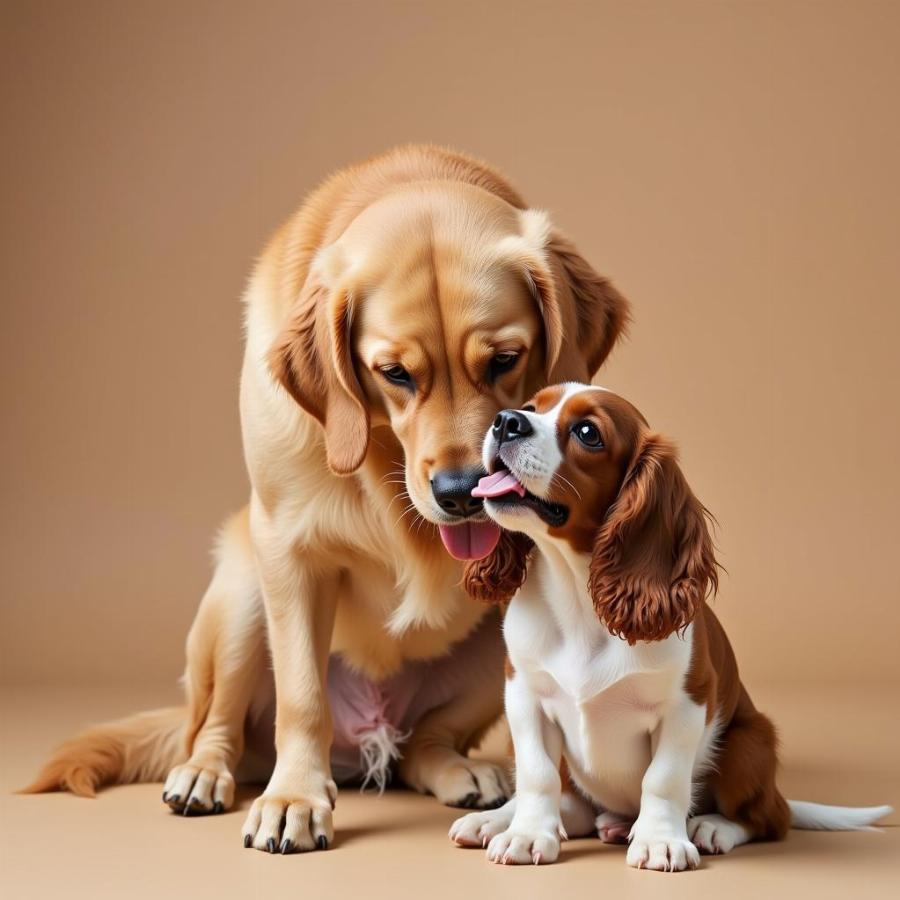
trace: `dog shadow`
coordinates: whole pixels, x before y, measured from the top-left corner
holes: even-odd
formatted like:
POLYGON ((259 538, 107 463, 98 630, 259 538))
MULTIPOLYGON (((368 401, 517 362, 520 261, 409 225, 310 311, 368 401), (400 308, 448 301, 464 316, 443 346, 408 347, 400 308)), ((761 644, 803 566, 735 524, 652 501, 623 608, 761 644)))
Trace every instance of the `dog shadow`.
MULTIPOLYGON (((884 825, 876 831, 854 833, 846 832, 836 833, 793 830, 784 841, 754 842, 740 846, 727 854, 703 854, 700 871, 728 865, 731 858, 736 856, 743 860, 761 859, 833 865, 837 860, 852 859, 856 863, 864 864, 892 856, 896 851, 894 841, 884 840, 889 836, 878 831, 892 832, 899 827, 894 825, 884 825), (833 840, 839 834, 844 835, 844 840, 833 840), (854 839, 847 841, 848 834, 854 834, 854 839)), ((611 856, 619 855, 624 866, 627 845, 606 843, 594 838, 581 838, 563 844, 558 863, 573 862, 584 857, 611 856)))

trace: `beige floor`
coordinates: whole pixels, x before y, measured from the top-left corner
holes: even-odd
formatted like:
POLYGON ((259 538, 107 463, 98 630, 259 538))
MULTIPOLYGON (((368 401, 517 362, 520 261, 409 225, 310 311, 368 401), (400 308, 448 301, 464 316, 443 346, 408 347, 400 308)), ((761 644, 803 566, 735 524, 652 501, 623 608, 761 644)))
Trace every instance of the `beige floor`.
MULTIPOLYGON (((238 834, 243 812, 255 789, 241 789, 239 809, 216 818, 184 819, 170 814, 161 803, 159 784, 112 788, 92 802, 65 795, 26 797, 9 793, 28 779, 49 747, 82 723, 178 699, 173 689, 6 689, 0 697, 0 894, 3 898, 108 897, 342 897, 509 898, 594 896, 745 897, 859 898, 900 896, 900 829, 894 825, 879 833, 833 834, 794 832, 785 844, 742 847, 730 856, 704 860, 701 871, 674 875, 627 870, 622 849, 602 846, 598 841, 575 841, 565 845, 560 863, 550 867, 514 869, 489 865, 480 851, 456 850, 446 839, 446 830, 457 813, 427 798, 396 791, 381 798, 344 791, 337 809, 338 838, 332 851, 301 856, 275 857, 241 849, 238 834)), ((900 804, 900 720, 895 692, 780 689, 754 690, 755 698, 779 721, 784 747, 783 787, 789 796, 835 802, 900 804)))

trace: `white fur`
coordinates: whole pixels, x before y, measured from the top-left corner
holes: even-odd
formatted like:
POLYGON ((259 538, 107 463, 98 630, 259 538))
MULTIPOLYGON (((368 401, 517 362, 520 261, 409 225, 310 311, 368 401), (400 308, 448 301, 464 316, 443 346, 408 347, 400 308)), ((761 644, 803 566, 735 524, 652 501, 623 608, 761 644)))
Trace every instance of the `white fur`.
POLYGON ((371 782, 379 793, 383 793, 391 778, 391 764, 402 757, 400 746, 410 735, 401 731, 388 723, 383 723, 376 728, 364 732, 360 739, 360 756, 365 775, 362 782, 363 791, 371 782))
POLYGON ((892 807, 886 805, 871 807, 849 807, 831 806, 803 801, 787 800, 792 816, 792 827, 799 829, 820 830, 872 830, 871 825, 893 812, 892 807))

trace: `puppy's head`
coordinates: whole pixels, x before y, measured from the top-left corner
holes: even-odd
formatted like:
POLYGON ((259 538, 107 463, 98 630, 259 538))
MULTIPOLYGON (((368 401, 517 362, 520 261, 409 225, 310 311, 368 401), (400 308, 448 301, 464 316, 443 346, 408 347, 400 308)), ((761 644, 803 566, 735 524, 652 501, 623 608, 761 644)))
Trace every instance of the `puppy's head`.
POLYGON ((499 532, 472 492, 482 475, 481 436, 500 408, 516 406, 552 377, 584 377, 603 360, 627 318, 627 304, 563 239, 552 235, 546 218, 539 212, 518 210, 488 192, 470 185, 435 183, 412 184, 373 203, 358 216, 335 243, 317 254, 308 279, 307 294, 271 356, 273 371, 301 405, 323 423, 329 466, 339 475, 355 471, 366 458, 372 434, 383 448, 399 443, 398 452, 384 454, 418 516, 439 527, 446 549, 457 558, 483 557, 495 546, 499 532))
MULTIPOLYGON (((565 554, 590 555, 588 589, 597 613, 610 630, 628 641, 659 640, 688 626, 711 586, 717 587, 717 570, 705 509, 692 493, 678 465, 673 444, 650 430, 643 416, 628 402, 605 389, 579 384, 568 384, 544 389, 522 408, 500 411, 488 432, 483 446, 483 462, 489 473, 476 490, 491 518, 506 529, 523 534, 540 545, 554 544, 565 554)), ((524 580, 525 551, 520 541, 517 555, 507 542, 503 551, 468 569, 467 584, 471 592, 485 599, 503 599, 524 580)))

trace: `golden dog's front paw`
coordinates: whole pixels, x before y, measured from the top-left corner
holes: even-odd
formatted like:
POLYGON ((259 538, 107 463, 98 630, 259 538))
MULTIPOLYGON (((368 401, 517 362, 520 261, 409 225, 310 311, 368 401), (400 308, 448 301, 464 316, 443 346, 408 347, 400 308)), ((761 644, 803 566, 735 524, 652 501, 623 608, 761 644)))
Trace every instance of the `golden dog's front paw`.
POLYGON ((332 812, 337 793, 334 781, 328 781, 323 792, 309 792, 302 796, 279 794, 268 790, 254 801, 242 828, 244 847, 275 853, 286 854, 328 849, 333 840, 332 812))
POLYGON ((491 763, 459 757, 458 762, 445 767, 435 774, 430 789, 439 801, 448 806, 469 809, 493 809, 503 805, 509 798, 511 791, 505 774, 502 769, 491 763))
POLYGON ((224 764, 189 760, 186 764, 176 766, 170 771, 166 779, 162 799, 173 811, 186 816, 196 816, 220 813, 230 808, 233 803, 235 784, 232 774, 224 764))

